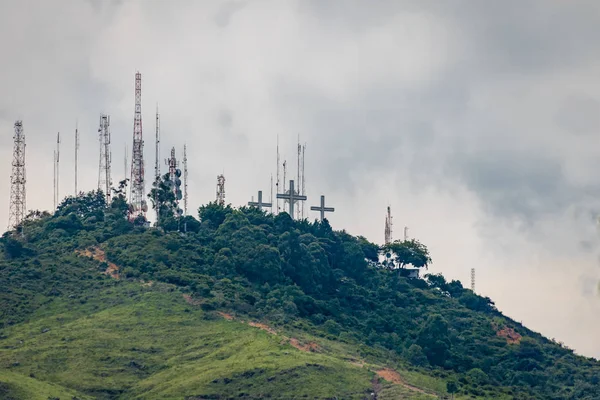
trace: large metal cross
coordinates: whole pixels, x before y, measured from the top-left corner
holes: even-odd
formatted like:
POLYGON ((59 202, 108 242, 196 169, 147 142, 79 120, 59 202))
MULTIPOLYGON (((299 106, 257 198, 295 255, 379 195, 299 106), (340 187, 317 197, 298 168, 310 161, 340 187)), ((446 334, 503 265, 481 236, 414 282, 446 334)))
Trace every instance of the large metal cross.
POLYGON ((294 203, 299 200, 302 201, 307 200, 307 197, 302 195, 296 194, 294 187, 294 180, 290 180, 289 185, 289 192, 282 194, 277 194, 277 198, 287 200, 289 203, 289 214, 292 219, 294 218, 294 203))
POLYGON ((263 203, 262 200, 262 191, 258 191, 258 202, 252 202, 254 201, 248 202, 249 207, 250 206, 254 206, 258 208, 260 210, 262 210, 263 207, 272 207, 272 204, 270 203, 263 203))
POLYGON ((320 213, 320 221, 322 222, 325 218, 325 212, 333 212, 335 211, 333 207, 325 207, 325 196, 321 194, 321 202, 320 206, 311 206, 311 211, 319 211, 320 213))

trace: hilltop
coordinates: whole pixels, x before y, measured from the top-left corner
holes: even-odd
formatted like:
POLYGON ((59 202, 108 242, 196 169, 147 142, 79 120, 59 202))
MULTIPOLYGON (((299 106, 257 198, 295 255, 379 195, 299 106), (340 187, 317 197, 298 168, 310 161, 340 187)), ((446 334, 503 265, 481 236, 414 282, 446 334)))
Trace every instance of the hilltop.
MULTIPOLYGON (((197 219, 190 216, 177 220, 169 207, 161 210, 161 228, 146 228, 141 221, 128 222, 124 196, 116 196, 107 207, 103 194, 94 192, 66 199, 54 214, 32 212, 17 232, 7 232, 0 242, 0 399, 210 399, 243 398, 434 399, 457 391, 455 399, 600 399, 600 362, 584 357, 504 316, 490 299, 476 295, 457 281, 448 282, 439 274, 411 280, 398 269, 379 263, 380 248, 366 239, 333 229, 327 222, 294 221, 285 212, 274 217, 255 208, 222 206, 212 203, 200 208, 197 219)), ((397 243, 387 251, 411 253, 427 250, 420 243, 397 243)), ((425 267, 430 259, 413 257, 411 264, 425 267)))

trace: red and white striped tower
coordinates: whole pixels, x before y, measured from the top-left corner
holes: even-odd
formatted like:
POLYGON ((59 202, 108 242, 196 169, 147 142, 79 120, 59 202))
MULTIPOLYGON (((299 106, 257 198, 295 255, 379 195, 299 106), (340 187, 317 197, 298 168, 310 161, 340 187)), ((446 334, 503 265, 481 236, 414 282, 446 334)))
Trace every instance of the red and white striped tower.
POLYGON ((143 154, 143 144, 141 106, 141 75, 138 71, 135 76, 135 111, 134 118, 133 141, 132 153, 131 174, 130 209, 129 218, 134 219, 140 216, 146 217, 147 205, 145 198, 144 163, 143 154))

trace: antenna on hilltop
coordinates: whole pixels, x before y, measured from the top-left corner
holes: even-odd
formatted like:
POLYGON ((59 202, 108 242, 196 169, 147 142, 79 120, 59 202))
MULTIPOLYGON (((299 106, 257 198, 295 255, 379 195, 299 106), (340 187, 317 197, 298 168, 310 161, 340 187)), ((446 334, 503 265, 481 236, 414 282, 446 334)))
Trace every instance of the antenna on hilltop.
POLYGON ((183 151, 183 171, 184 191, 183 195, 184 207, 184 211, 183 209, 184 216, 187 216, 188 204, 188 172, 187 153, 187 149, 186 144, 184 144, 183 151))
POLYGON ((57 208, 59 200, 59 172, 60 150, 60 131, 57 134, 57 140, 56 142, 57 146, 54 152, 54 211, 57 208))
POLYGON ((14 123, 14 134, 13 138, 14 142, 12 169, 12 173, 10 178, 11 184, 10 198, 9 219, 8 229, 17 228, 23 221, 25 217, 26 207, 26 187, 25 142, 25 137, 23 130, 22 121, 19 120, 14 123))
POLYGON ((99 163, 98 190, 104 191, 107 204, 110 204, 112 180, 111 179, 111 158, 110 141, 111 143, 110 134, 110 116, 101 113, 98 131, 99 135, 100 151, 99 163))
POLYGON ((223 174, 221 174, 217 176, 217 182, 216 199, 216 203, 222 206, 225 206, 225 178, 223 174))
POLYGON ((74 193, 76 197, 78 194, 78 154, 80 145, 79 142, 78 123, 76 120, 75 139, 75 158, 74 165, 75 169, 74 174, 75 172, 74 181, 74 193))
POLYGON ((385 244, 390 244, 392 241, 392 222, 391 209, 388 205, 385 223, 385 231, 384 236, 385 234, 385 238, 384 240, 385 244))
POLYGON ((471 271, 471 289, 474 294, 475 292, 475 268, 472 268, 471 271))
POLYGON ((143 147, 142 119, 141 112, 141 74, 136 71, 135 78, 135 105, 134 118, 133 141, 132 153, 131 174, 130 208, 129 217, 132 220, 139 216, 145 217, 147 209, 147 204, 144 198, 145 192, 144 170, 143 147))
MULTIPOLYGON (((276 179, 276 194, 280 194, 280 163, 279 142, 279 135, 277 135, 277 158, 276 179)), ((275 210, 275 214, 279 214, 279 198, 275 198, 276 203, 275 210)), ((285 179, 284 177, 284 181, 285 183, 285 179)))
POLYGON ((160 166, 160 118, 158 110, 158 103, 156 107, 155 132, 155 178, 156 186, 154 202, 155 202, 156 216, 156 225, 159 226, 160 216, 160 209, 159 202, 158 189, 160 186, 161 177, 160 166))
POLYGON ((406 225, 404 228, 404 241, 408 241, 408 231, 409 229, 406 225))

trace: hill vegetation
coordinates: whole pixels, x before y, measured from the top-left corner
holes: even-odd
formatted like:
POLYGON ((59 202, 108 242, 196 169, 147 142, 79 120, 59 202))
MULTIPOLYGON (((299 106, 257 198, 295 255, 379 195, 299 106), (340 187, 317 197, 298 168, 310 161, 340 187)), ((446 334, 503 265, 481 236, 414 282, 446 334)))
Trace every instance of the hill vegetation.
POLYGON ((489 298, 478 296, 455 281, 447 282, 442 275, 426 275, 426 279, 408 279, 401 272, 405 264, 424 268, 431 262, 426 247, 417 242, 398 242, 382 250, 364 238, 333 230, 327 222, 294 221, 285 213, 274 216, 251 207, 232 208, 211 203, 199 209, 198 220, 190 216, 178 218, 170 205, 161 204, 161 227, 146 228, 143 219, 129 222, 126 218, 128 204, 118 190, 109 206, 99 191, 65 199, 54 214, 32 212, 17 231, 5 233, 0 242, 0 399, 171 399, 256 398, 433 399, 438 397, 520 399, 600 399, 600 362, 579 355, 502 315, 489 298), (391 252, 394 262, 379 263, 380 252, 391 252))

